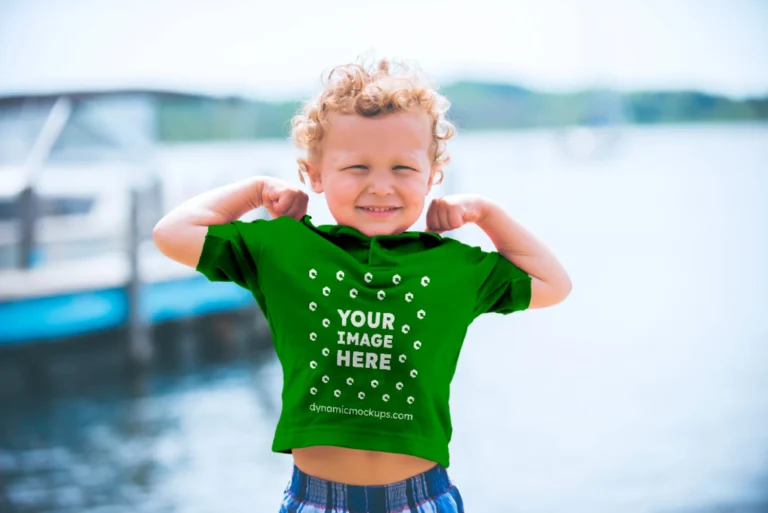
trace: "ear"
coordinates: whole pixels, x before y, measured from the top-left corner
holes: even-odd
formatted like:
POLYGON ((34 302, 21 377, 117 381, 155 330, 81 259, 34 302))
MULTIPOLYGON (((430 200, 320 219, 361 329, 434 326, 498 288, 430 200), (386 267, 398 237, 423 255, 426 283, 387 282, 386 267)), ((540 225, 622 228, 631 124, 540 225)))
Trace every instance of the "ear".
POLYGON ((427 194, 430 193, 433 185, 438 185, 442 183, 444 176, 443 170, 441 165, 436 165, 432 167, 428 181, 428 187, 427 194))
POLYGON ((299 159, 300 169, 299 171, 302 176, 302 181, 304 183, 302 171, 305 173, 309 181, 310 188, 315 192, 319 194, 323 192, 322 181, 322 176, 317 166, 309 160, 305 159, 299 159))

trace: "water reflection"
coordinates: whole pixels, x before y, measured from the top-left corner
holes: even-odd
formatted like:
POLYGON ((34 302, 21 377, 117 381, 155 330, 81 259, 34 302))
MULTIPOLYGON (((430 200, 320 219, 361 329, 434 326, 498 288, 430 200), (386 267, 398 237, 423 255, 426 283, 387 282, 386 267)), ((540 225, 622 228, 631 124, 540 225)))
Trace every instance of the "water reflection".
MULTIPOLYGON (((268 453, 279 410, 279 391, 273 386, 280 381, 276 362, 268 358, 222 364, 185 374, 159 373, 106 387, 102 384, 85 394, 4 404, 4 415, 0 425, 2 484, 3 496, 9 511, 92 511, 109 505, 115 511, 172 511, 180 507, 186 511, 212 511, 224 507, 228 510, 239 509, 225 503, 232 501, 245 505, 247 495, 270 494, 258 484, 275 473, 284 481, 286 461, 268 453)), ((272 508, 282 487, 272 485, 272 508)))

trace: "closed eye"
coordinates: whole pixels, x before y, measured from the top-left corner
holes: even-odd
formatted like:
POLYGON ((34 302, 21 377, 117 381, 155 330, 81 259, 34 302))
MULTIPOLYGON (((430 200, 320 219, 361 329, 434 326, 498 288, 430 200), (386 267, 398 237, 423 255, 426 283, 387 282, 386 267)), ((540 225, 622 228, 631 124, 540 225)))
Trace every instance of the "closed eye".
MULTIPOLYGON (((350 166, 343 168, 342 169, 342 170, 353 169, 359 169, 368 170, 367 166, 363 165, 352 165, 354 166, 350 166)), ((404 169, 414 171, 418 171, 418 170, 409 166, 399 165, 392 168, 395 169, 404 169)))

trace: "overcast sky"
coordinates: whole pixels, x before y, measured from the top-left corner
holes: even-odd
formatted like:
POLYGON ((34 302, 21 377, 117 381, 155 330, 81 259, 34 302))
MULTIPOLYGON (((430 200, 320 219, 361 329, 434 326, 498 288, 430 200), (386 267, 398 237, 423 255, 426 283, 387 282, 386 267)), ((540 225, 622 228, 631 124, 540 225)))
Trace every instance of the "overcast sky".
POLYGON ((274 100, 308 94, 319 88, 319 76, 334 65, 349 62, 364 53, 415 60, 432 76, 445 84, 455 78, 485 78, 559 91, 601 84, 622 89, 696 88, 738 96, 768 93, 768 0, 443 0, 437 1, 415 0, 215 0, 0 0, 0 93, 141 86, 245 94, 274 100))

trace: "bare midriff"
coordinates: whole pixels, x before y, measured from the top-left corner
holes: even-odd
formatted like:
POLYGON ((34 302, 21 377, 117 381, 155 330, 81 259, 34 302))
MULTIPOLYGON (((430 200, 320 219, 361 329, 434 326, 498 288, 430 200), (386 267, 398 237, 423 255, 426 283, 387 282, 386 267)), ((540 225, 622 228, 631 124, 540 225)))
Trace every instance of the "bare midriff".
POLYGON ((340 483, 368 486, 389 484, 404 480, 422 473, 435 466, 435 462, 410 455, 361 450, 332 446, 314 446, 305 448, 296 448, 292 450, 295 465, 306 474, 319 478, 340 483))

